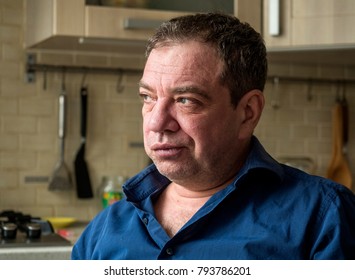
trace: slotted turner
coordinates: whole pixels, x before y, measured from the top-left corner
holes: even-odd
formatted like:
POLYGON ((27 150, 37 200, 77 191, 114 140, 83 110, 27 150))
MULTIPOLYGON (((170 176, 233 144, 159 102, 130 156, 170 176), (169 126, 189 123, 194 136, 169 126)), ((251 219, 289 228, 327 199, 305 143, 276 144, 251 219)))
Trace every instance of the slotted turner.
POLYGON ((65 129, 66 107, 66 94, 64 82, 64 73, 63 78, 61 91, 59 95, 59 99, 58 101, 59 105, 58 124, 58 133, 59 141, 60 157, 55 167, 52 175, 49 182, 49 191, 63 191, 72 189, 72 182, 68 168, 65 163, 64 158, 64 153, 65 147, 64 143, 65 135, 65 129))

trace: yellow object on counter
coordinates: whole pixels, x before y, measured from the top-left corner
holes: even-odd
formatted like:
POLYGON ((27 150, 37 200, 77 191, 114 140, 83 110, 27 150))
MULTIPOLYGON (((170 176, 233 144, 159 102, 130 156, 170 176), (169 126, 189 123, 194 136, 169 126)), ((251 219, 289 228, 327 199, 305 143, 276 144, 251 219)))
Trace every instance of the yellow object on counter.
POLYGON ((42 219, 49 221, 52 225, 55 230, 62 229, 68 227, 76 222, 76 219, 71 217, 45 217, 42 219))

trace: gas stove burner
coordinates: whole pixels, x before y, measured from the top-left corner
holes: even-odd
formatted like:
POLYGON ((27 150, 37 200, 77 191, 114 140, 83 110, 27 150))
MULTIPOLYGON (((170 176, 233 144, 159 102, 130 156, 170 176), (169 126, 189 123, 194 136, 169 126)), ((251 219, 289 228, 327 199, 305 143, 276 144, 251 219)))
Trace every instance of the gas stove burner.
MULTIPOLYGON (((42 230, 42 228, 39 222, 40 222, 39 218, 34 218, 29 215, 25 215, 19 212, 11 211, 5 211, 0 214, 1 219, 0 222, 1 237, 4 239, 15 239, 18 231, 25 233, 27 238, 40 238, 42 230)), ((50 228, 50 232, 54 232, 52 228, 50 228)))
POLYGON ((0 247, 10 247, 33 246, 51 246, 70 245, 70 242, 54 232, 53 228, 49 221, 42 220, 37 217, 33 217, 29 215, 24 215, 23 213, 10 210, 0 212, 0 247))

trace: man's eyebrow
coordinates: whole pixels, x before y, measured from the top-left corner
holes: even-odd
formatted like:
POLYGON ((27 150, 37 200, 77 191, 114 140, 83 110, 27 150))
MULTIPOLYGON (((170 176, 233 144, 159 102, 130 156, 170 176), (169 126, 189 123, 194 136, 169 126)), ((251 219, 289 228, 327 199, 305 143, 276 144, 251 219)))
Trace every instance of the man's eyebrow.
MULTIPOLYGON (((204 98, 206 99, 210 99, 210 96, 203 90, 198 87, 194 86, 180 86, 173 88, 169 91, 173 94, 178 94, 176 95, 187 93, 193 93, 199 95, 204 98)), ((141 81, 138 82, 138 86, 141 88, 143 88, 150 91, 153 91, 153 88, 141 80, 141 81)))
POLYGON ((179 87, 173 88, 172 92, 175 94, 193 93, 198 95, 206 99, 210 99, 210 97, 205 91, 198 87, 194 86, 183 86, 179 87))
POLYGON ((141 81, 138 82, 138 86, 141 88, 144 88, 151 91, 152 89, 150 86, 141 80, 141 81))

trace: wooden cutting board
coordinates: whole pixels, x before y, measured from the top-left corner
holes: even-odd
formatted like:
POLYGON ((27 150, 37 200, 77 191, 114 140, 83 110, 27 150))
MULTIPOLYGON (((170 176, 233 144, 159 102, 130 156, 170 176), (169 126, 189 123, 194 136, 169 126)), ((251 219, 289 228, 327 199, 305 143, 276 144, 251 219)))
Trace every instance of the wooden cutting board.
POLYGON ((327 172, 326 177, 347 187, 350 189, 352 188, 352 176, 351 172, 346 155, 344 151, 344 147, 346 143, 348 133, 347 129, 348 122, 347 105, 345 100, 343 101, 337 101, 333 109, 332 116, 332 123, 333 127, 332 134, 332 139, 333 143, 332 150, 332 156, 327 172))

